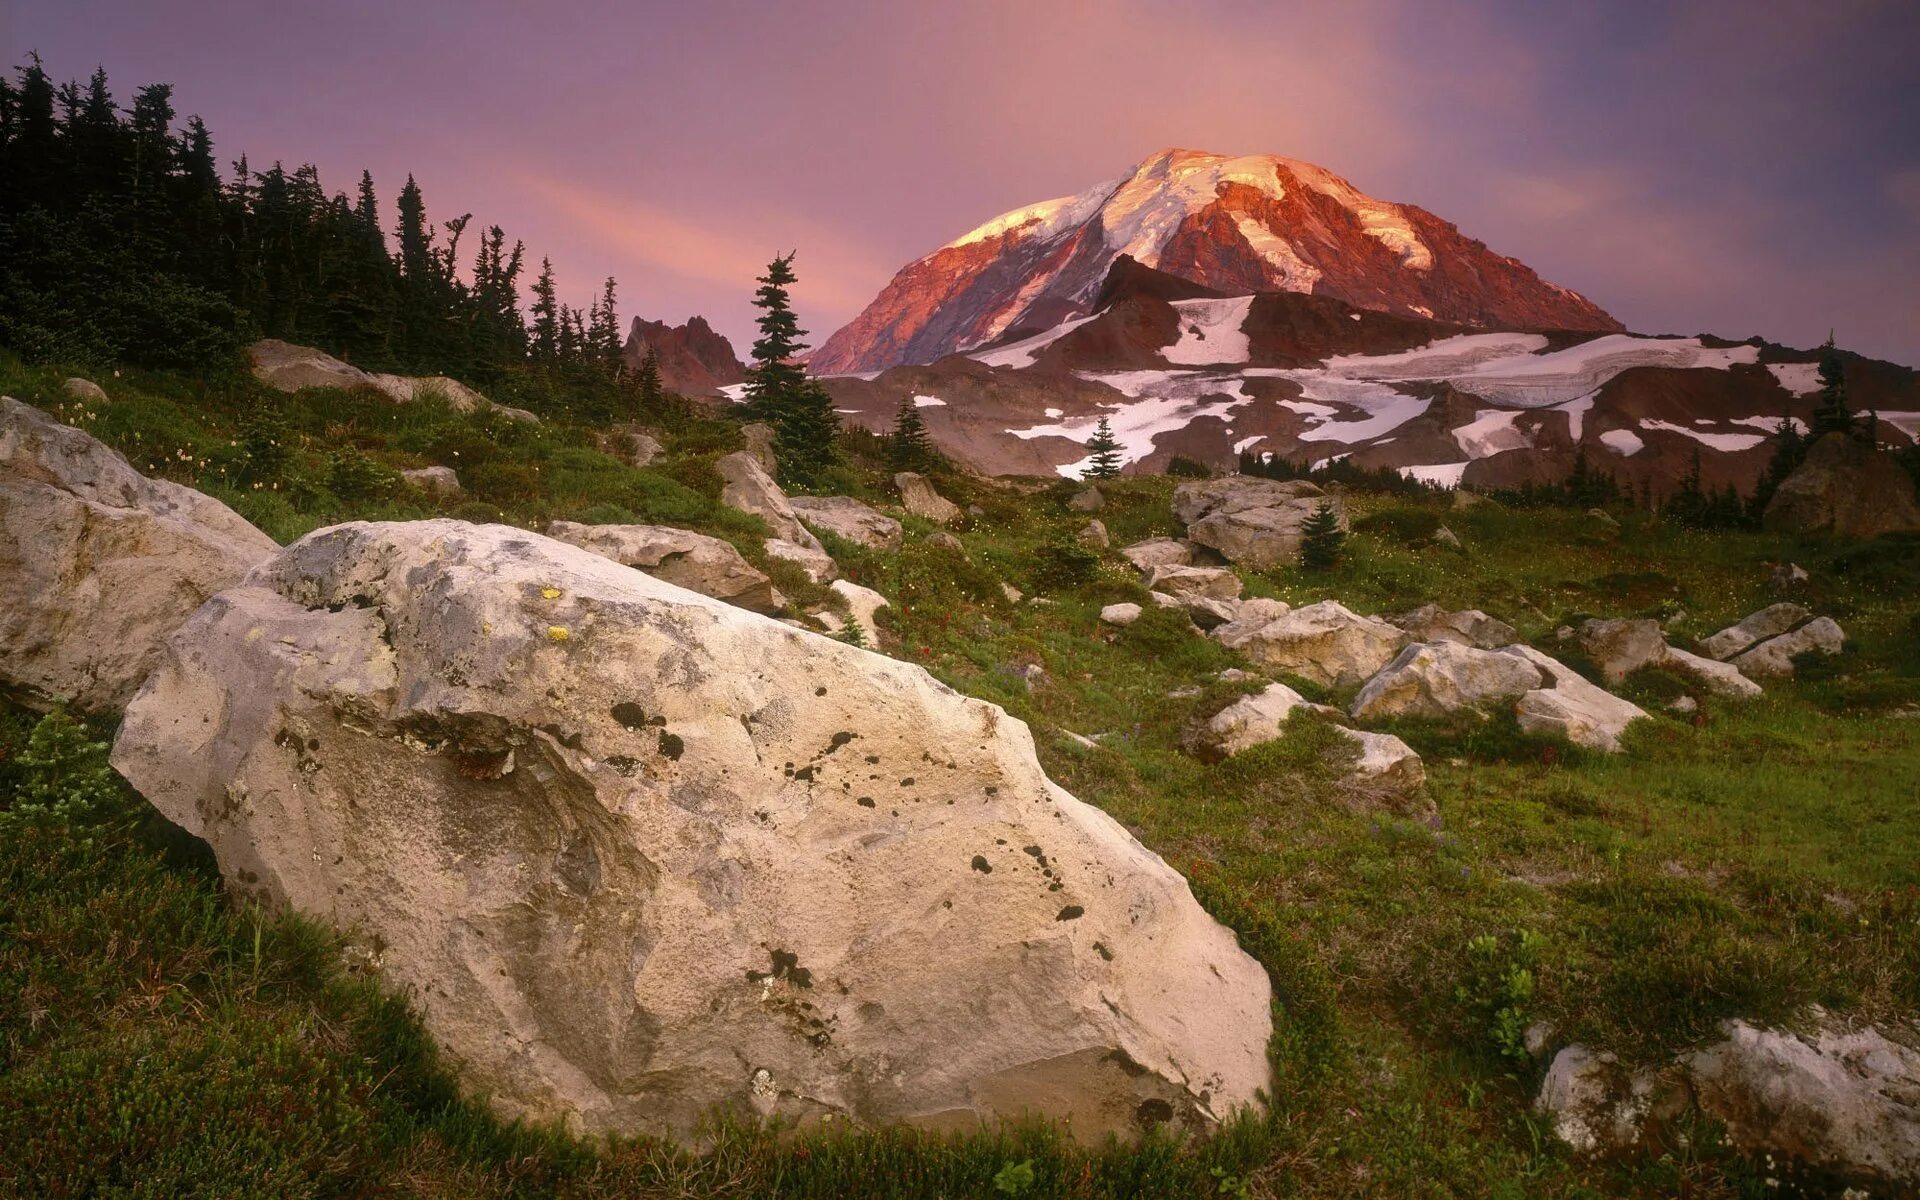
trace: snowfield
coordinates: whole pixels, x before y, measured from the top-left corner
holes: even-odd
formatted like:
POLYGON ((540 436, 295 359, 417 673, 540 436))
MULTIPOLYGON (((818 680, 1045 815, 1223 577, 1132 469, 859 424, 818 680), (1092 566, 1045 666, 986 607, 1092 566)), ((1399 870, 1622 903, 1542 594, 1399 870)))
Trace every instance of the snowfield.
POLYGON ((1621 429, 1603 431, 1599 436, 1599 442, 1626 458, 1638 453, 1645 448, 1645 443, 1638 435, 1629 430, 1621 429))
POLYGON ((1766 441, 1767 436, 1759 434, 1727 433, 1707 432, 1665 421, 1653 419, 1647 419, 1641 422, 1643 428, 1678 433, 1693 439, 1713 449, 1725 452, 1738 452, 1750 449, 1766 441))
POLYGON ((1219 299, 1199 299, 1170 302, 1180 320, 1180 341, 1161 350, 1162 358, 1171 364, 1196 366, 1222 364, 1246 364, 1250 357, 1249 337, 1243 330, 1255 297, 1249 296, 1219 299))

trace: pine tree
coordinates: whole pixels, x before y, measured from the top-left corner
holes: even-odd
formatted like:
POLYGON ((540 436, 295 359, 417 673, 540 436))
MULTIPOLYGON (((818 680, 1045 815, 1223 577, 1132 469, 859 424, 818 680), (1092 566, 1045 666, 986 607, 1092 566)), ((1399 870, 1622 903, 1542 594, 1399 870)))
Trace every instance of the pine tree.
POLYGON ((532 287, 533 302, 530 308, 532 319, 530 335, 530 353, 537 362, 548 364, 556 362, 559 356, 560 342, 559 310, 550 259, 543 258, 541 272, 532 287))
POLYGON ((890 447, 891 465, 896 472, 924 472, 937 465, 939 457, 932 444, 931 439, 917 405, 911 396, 901 403, 891 436, 890 447))
POLYGON ((664 395, 657 353, 652 346, 648 344, 640 366, 636 383, 642 405, 649 409, 657 408, 664 395))
POLYGON ((1330 569, 1338 563, 1343 555, 1346 534, 1330 501, 1323 501, 1303 525, 1299 560, 1303 568, 1318 571, 1330 569))
POLYGON ((1820 386, 1819 399, 1812 414, 1810 437, 1815 440, 1827 433, 1836 432, 1850 435, 1855 432, 1855 422, 1848 405, 1843 362, 1831 334, 1823 346, 1818 371, 1820 386))
POLYGON ((1780 486, 1804 461, 1807 450, 1807 441, 1801 434, 1797 423, 1790 417, 1783 417, 1775 429, 1775 445, 1767 467, 1756 487, 1748 506, 1750 516, 1756 520, 1762 516, 1780 486))
POLYGON ((1089 465, 1083 472, 1083 478, 1104 479, 1119 477, 1123 461, 1120 444, 1113 433, 1108 418, 1102 417, 1097 424, 1095 432, 1086 444, 1090 456, 1089 465))
POLYGON ((755 366, 751 369, 747 388, 748 414, 771 424, 775 431, 775 454, 784 480, 803 486, 810 485, 838 460, 835 444, 840 420, 824 387, 807 378, 802 367, 791 361, 807 348, 792 308, 788 288, 797 278, 792 268, 793 253, 772 259, 766 275, 759 277, 754 303, 762 312, 756 322, 761 332, 752 349, 755 366))
POLYGON ((615 279, 609 276, 604 282, 601 296, 592 306, 588 335, 591 356, 609 373, 617 373, 620 362, 620 342, 615 304, 615 279))

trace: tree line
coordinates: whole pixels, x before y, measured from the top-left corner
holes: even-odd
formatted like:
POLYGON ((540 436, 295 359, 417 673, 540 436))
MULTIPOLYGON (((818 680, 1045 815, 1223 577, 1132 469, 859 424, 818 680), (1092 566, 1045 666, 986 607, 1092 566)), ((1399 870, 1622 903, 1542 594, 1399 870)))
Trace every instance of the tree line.
POLYGON ((551 266, 544 259, 530 283, 526 248, 496 225, 475 228, 468 212, 434 223, 418 183, 409 175, 397 198, 398 219, 389 241, 373 177, 364 171, 353 194, 327 192, 314 165, 253 167, 243 155, 221 170, 210 131, 198 115, 178 124, 170 84, 141 86, 123 109, 100 69, 85 83, 55 84, 36 54, 10 80, 0 77, 0 341, 29 360, 199 369, 261 336, 320 347, 367 369, 452 375, 483 385, 511 384, 515 396, 587 395, 604 408, 621 363, 615 280, 608 277, 585 312, 559 302, 551 266), (531 303, 523 310, 521 288, 530 287, 531 303))

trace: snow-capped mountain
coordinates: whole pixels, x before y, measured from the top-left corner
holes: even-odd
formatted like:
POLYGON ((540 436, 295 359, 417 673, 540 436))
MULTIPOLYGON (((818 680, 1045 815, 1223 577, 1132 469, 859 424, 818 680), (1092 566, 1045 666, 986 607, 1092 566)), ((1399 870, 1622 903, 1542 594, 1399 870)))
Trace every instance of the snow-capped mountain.
MULTIPOLYGON (((1770 458, 1773 433, 1784 416, 1807 422, 1815 402, 1817 353, 1762 342, 1589 331, 1488 330, 1459 323, 1366 310, 1333 298, 1282 291, 1224 295, 1121 257, 1095 292, 1093 310, 1033 333, 1017 329, 993 343, 933 363, 823 379, 846 419, 880 431, 890 426, 902 402, 917 405, 937 446, 982 474, 1079 475, 1095 424, 1106 417, 1123 445, 1129 471, 1163 471, 1176 455, 1230 470, 1242 452, 1276 455, 1304 465, 1337 458, 1450 486, 1505 487, 1564 479, 1578 455, 1628 486, 1668 495, 1698 460, 1706 485, 1749 492, 1770 458)), ((1881 440, 1899 446, 1920 437, 1920 373, 1848 354, 1843 362, 1852 405, 1878 411, 1881 440)))
POLYGON ((994 341, 1013 331, 1047 329, 1090 312, 1114 262, 1124 256, 1223 294, 1292 292, 1332 298, 1364 310, 1426 318, 1473 328, 1618 331, 1621 325, 1585 297, 1541 279, 1522 262, 1498 255, 1424 209, 1372 199, 1323 167, 1276 156, 1235 157, 1170 148, 1150 157, 1127 174, 1076 194, 1009 211, 903 268, 867 308, 814 352, 810 367, 819 374, 871 372, 904 363, 926 363, 994 341))

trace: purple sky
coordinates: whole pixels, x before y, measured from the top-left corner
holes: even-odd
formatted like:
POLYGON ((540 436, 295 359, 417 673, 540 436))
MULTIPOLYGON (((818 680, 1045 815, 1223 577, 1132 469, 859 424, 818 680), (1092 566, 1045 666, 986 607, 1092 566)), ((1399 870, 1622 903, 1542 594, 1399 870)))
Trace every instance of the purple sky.
POLYGON ((1787 0, 1569 5, 1506 2, 1203 0, 810 3, 353 0, 0 0, 0 48, 11 65, 36 47, 59 79, 105 65, 122 101, 142 82, 174 82, 178 109, 206 117, 223 159, 315 161, 330 188, 347 189, 369 167, 386 205, 411 170, 436 221, 470 211, 552 258, 567 297, 584 305, 601 275, 619 277, 622 313, 678 320, 702 312, 745 351, 752 276, 775 251, 799 250, 797 302, 816 343, 866 303, 898 267, 1003 210, 1086 188, 1168 145, 1309 159, 1384 199, 1418 203, 1597 302, 1635 329, 1818 343, 1832 326, 1846 347, 1920 365, 1920 5, 1911 0, 1787 0))

